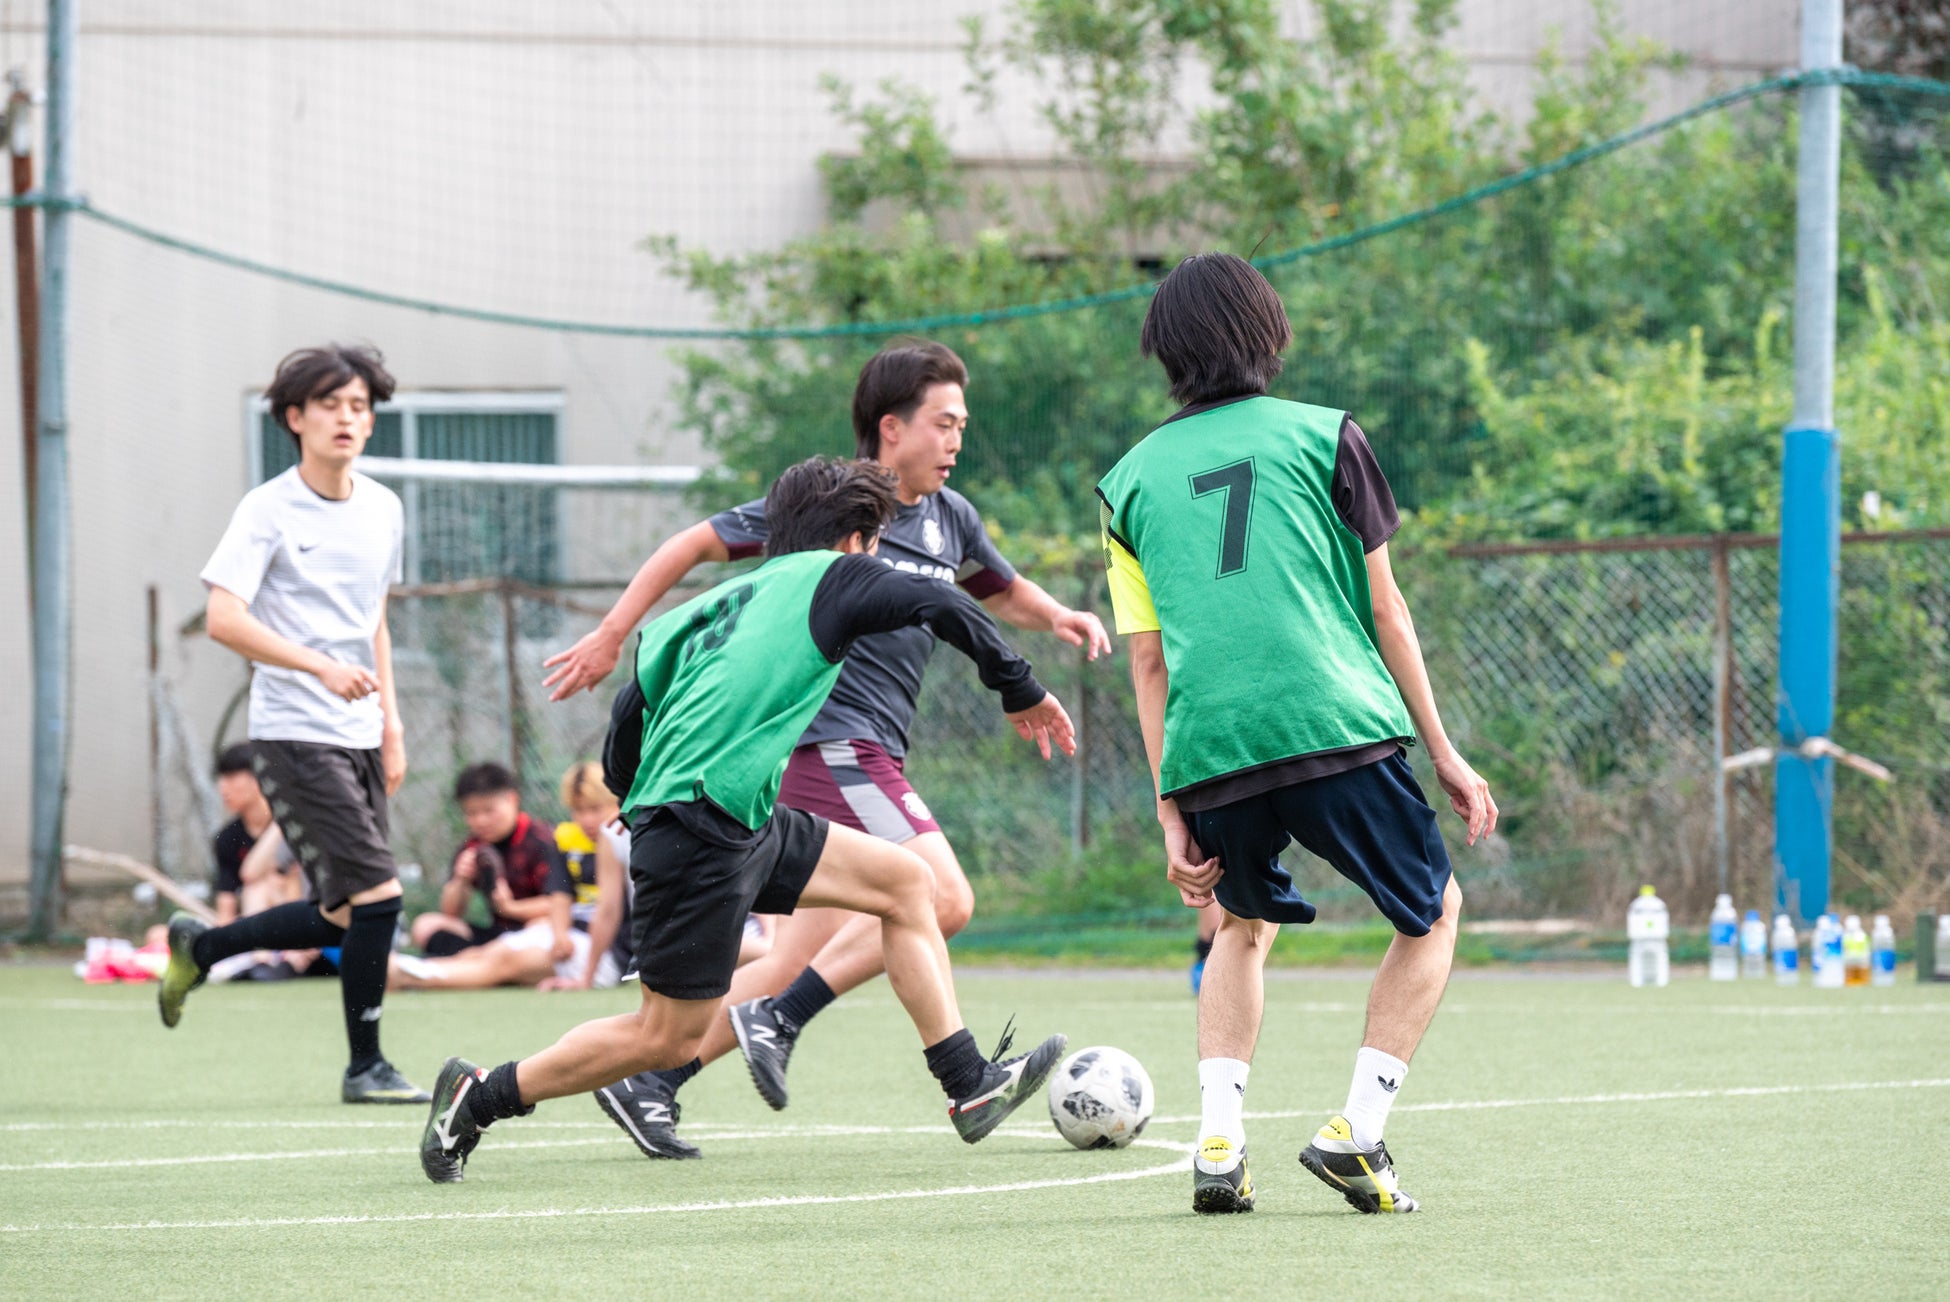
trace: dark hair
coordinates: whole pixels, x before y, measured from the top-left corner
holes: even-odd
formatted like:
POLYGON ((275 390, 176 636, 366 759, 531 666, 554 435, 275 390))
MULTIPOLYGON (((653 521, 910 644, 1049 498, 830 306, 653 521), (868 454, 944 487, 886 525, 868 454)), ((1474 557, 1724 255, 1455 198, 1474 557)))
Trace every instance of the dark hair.
POLYGON ((878 457, 880 449, 880 422, 889 413, 904 421, 911 417, 933 385, 953 384, 966 388, 968 380, 965 364, 949 347, 933 341, 921 340, 887 347, 868 360, 861 370, 854 392, 852 416, 856 439, 856 456, 864 460, 878 457))
POLYGON ((764 552, 769 557, 832 547, 857 532, 873 539, 895 517, 899 506, 893 474, 869 461, 814 457, 788 468, 775 482, 766 496, 765 515, 769 533, 764 552))
POLYGON ((1157 357, 1164 366, 1173 398, 1185 405, 1265 392, 1283 367, 1280 355, 1292 342, 1291 328, 1278 293, 1248 261, 1231 254, 1216 253, 1190 256, 1173 269, 1156 290, 1142 328, 1140 346, 1143 357, 1157 357))
POLYGON ((455 780, 454 798, 458 801, 474 796, 491 795, 507 792, 518 792, 518 784, 512 772, 500 763, 490 761, 472 764, 462 769, 455 780))
POLYGON ((289 427, 288 410, 292 407, 302 408, 309 402, 332 393, 355 378, 364 379, 373 405, 390 400, 397 385, 377 348, 329 344, 323 347, 301 349, 286 356, 280 363, 265 396, 278 426, 297 442, 299 436, 289 427))
POLYGON ((216 772, 220 776, 238 772, 254 772, 253 756, 255 751, 249 741, 231 744, 222 750, 216 759, 216 772))

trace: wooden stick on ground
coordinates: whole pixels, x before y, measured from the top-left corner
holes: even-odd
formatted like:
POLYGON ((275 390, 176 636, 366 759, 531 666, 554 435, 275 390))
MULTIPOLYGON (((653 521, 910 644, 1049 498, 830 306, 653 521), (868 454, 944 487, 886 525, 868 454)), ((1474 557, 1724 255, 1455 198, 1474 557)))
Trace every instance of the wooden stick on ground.
POLYGON ((128 856, 70 844, 63 848, 64 859, 69 862, 118 871, 151 885, 160 894, 181 908, 209 922, 216 922, 216 914, 209 904, 191 895, 174 879, 152 866, 128 856))

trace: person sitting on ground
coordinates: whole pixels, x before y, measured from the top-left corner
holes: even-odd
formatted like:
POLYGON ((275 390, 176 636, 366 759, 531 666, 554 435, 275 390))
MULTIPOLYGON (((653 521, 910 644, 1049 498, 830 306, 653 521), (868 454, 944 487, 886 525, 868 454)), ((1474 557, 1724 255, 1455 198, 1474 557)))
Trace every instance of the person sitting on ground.
MULTIPOLYGON (((556 894, 574 894, 549 830, 522 810, 516 778, 505 766, 490 761, 466 766, 458 776, 454 789, 469 835, 456 854, 436 912, 422 914, 411 923, 411 942, 428 957, 448 957, 549 918, 564 902, 550 898, 556 894), (467 920, 471 899, 477 892, 487 906, 490 921, 481 926, 467 920)), ((564 915, 562 945, 567 946, 568 919, 564 915)))
POLYGON ((218 925, 225 925, 239 918, 301 896, 291 893, 283 879, 258 882, 253 889, 247 889, 241 874, 245 857, 262 836, 276 829, 272 809, 262 792, 253 768, 252 747, 248 741, 227 746, 216 759, 216 789, 221 804, 234 818, 217 832, 213 840, 214 868, 211 899, 218 925))

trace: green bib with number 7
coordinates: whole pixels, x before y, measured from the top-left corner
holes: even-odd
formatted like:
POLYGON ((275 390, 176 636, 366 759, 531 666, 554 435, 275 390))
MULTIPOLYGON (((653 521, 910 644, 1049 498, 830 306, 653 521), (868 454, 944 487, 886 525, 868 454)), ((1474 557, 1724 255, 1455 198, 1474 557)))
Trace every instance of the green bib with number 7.
POLYGON ((811 602, 819 581, 842 553, 820 549, 774 558, 662 615, 644 628, 637 648, 636 675, 646 703, 640 761, 624 809, 707 799, 754 831, 770 817, 790 753, 831 692, 842 666, 821 653, 809 629, 811 602))
POLYGON ((1169 678, 1160 787, 1165 796, 1206 781, 1309 754, 1413 737, 1412 722, 1378 649, 1363 544, 1335 511, 1332 485, 1343 412, 1261 396, 1174 420, 1142 439, 1099 483, 1109 535, 1139 562, 1156 610, 1169 678))

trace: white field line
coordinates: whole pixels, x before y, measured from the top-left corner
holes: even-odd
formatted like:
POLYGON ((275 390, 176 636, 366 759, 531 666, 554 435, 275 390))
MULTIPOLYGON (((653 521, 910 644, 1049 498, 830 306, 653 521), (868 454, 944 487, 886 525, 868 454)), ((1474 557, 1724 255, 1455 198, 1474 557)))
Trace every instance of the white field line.
MULTIPOLYGON (((1534 1107, 1628 1104, 1653 1102, 1935 1088, 1950 1088, 1950 1077, 1890 1081, 1766 1086, 1617 1093, 1520 1099, 1442 1101, 1393 1105, 1390 1113, 1470 1111, 1534 1107)), ((1243 1114, 1247 1119, 1270 1120, 1331 1116, 1330 1108, 1306 1110, 1248 1111, 1243 1114)), ((1197 1114, 1153 1118, 1153 1124, 1174 1124, 1200 1121, 1197 1114)))
MULTIPOLYGON (((211 1221, 151 1222, 99 1224, 73 1223, 30 1225, 0 1224, 0 1234, 161 1230, 185 1229, 194 1230, 467 1221, 557 1219, 569 1217, 677 1214, 784 1207, 855 1204, 1006 1193, 1139 1180, 1190 1170, 1192 1156, 1187 1145, 1139 1139, 1132 1146, 1167 1150, 1179 1154, 1169 1163, 1135 1170, 987 1185, 973 1185, 837 1195, 796 1195, 728 1201, 570 1208, 505 1209, 492 1211, 270 1218, 241 1218, 211 1221)), ((865 1133, 940 1133, 940 1126, 888 1128, 858 1128, 865 1133)), ((1022 1134, 1010 1129, 996 1134, 1022 1134)), ((775 1137, 771 1131, 761 1137, 775 1137)))
MULTIPOLYGON (((0 1164, 0 1172, 60 1171, 137 1168, 335 1158, 359 1156, 400 1156, 415 1151, 409 1147, 368 1147, 188 1155, 157 1158, 140 1158, 0 1164)), ((941 1125, 897 1127, 869 1126, 776 1127, 746 1130, 724 1130, 704 1135, 702 1127, 685 1131, 715 1142, 786 1139, 804 1137, 927 1135, 942 1133, 941 1125)), ((493 1144, 493 1151, 555 1149, 624 1144, 624 1137, 617 1133, 595 1138, 548 1140, 520 1140, 493 1144)), ((1047 1130, 1011 1127, 997 1130, 995 1135, 1018 1138, 1048 1138, 1047 1130)), ((1189 1146, 1142 1140, 1135 1142, 1144 1146, 1180 1149, 1189 1146)), ((613 1124, 599 1123, 604 1130, 615 1131, 613 1124)))

